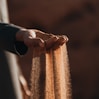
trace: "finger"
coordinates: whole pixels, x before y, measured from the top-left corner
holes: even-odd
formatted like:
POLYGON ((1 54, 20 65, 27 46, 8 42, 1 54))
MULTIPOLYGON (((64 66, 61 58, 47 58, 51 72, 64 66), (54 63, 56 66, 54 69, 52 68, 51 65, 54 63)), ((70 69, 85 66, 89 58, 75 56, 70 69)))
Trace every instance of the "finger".
POLYGON ((62 37, 58 37, 57 41, 54 43, 52 49, 54 49, 54 50, 60 47, 60 45, 61 45, 65 42, 63 38, 62 37))
POLYGON ((56 49, 60 47, 62 45, 68 41, 68 39, 65 35, 59 36, 60 35, 56 36, 57 39, 53 42, 52 40, 50 44, 53 44, 51 45, 46 49, 50 48, 55 49, 56 49))
POLYGON ((58 36, 57 44, 62 45, 68 41, 68 40, 67 36, 63 35, 62 36, 58 36))
POLYGON ((44 47, 45 45, 44 41, 42 39, 38 38, 35 38, 31 41, 33 42, 33 46, 36 47, 36 46, 39 47, 44 47))
POLYGON ((56 37, 58 36, 55 36, 47 40, 45 40, 45 46, 47 50, 53 47, 58 38, 56 37))
POLYGON ((28 85, 26 79, 22 76, 24 75, 20 75, 19 79, 22 86, 22 88, 25 94, 29 96, 31 95, 31 91, 29 90, 28 85))
POLYGON ((36 37, 43 38, 41 39, 46 40, 55 36, 56 35, 54 35, 50 33, 46 33, 39 30, 34 30, 36 34, 36 37))
POLYGON ((44 47, 45 45, 45 44, 43 40, 39 38, 34 38, 30 39, 25 40, 24 44, 25 43, 28 47, 44 47))

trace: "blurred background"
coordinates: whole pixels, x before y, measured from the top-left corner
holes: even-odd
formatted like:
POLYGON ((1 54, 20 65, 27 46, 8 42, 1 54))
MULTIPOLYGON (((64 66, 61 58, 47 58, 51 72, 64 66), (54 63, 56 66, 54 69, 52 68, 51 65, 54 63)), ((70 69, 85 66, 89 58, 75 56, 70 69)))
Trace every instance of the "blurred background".
MULTIPOLYGON (((72 89, 73 99, 99 99, 99 0, 7 0, 8 6, 8 10, 10 23, 11 23, 22 26, 22 27, 39 29, 45 32, 57 34, 64 34, 68 36, 69 40, 67 44, 68 52, 70 67, 71 79, 72 89)), ((19 63, 23 66, 24 70, 24 76, 25 74, 27 80, 29 81, 29 76, 31 75, 26 72, 30 70, 30 68, 26 68, 30 63, 30 56, 26 57, 28 58, 19 58, 19 63), (27 64, 23 62, 27 60, 27 64)))

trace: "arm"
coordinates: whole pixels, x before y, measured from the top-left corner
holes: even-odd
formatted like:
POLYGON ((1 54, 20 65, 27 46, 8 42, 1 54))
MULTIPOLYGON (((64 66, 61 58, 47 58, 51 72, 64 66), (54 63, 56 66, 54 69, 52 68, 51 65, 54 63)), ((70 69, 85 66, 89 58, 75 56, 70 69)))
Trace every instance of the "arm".
POLYGON ((27 50, 26 44, 25 46, 24 43, 16 40, 16 34, 20 29, 21 31, 21 27, 15 26, 17 25, 2 23, 0 23, 0 47, 1 49, 6 50, 12 52, 16 54, 21 53, 19 54, 24 54, 27 50), (20 47, 21 49, 19 52, 20 47))
POLYGON ((45 49, 47 50, 53 47, 54 48, 56 48, 63 44, 67 41, 67 37, 63 36, 57 36, 52 34, 48 34, 38 30, 32 29, 27 29, 23 28, 10 24, 0 23, 0 48, 4 49, 17 54, 20 53, 18 54, 24 55, 27 51, 28 48, 32 48, 33 49, 34 47, 40 50, 41 51, 40 53, 44 52, 41 50, 45 49))

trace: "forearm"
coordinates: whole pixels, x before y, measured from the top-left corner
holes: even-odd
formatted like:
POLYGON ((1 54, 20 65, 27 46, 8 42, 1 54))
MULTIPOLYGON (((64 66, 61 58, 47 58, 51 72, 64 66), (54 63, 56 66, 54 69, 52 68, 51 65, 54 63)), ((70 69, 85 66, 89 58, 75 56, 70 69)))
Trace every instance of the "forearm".
POLYGON ((18 42, 16 39, 16 33, 22 28, 11 24, 0 23, 0 48, 14 53, 18 54, 16 50, 17 48, 17 50, 20 49, 20 46, 21 48, 21 51, 18 53, 23 54, 24 54, 24 50, 21 46, 22 46, 26 48, 26 47, 23 42, 18 42), (15 47, 16 46, 18 47, 15 47))

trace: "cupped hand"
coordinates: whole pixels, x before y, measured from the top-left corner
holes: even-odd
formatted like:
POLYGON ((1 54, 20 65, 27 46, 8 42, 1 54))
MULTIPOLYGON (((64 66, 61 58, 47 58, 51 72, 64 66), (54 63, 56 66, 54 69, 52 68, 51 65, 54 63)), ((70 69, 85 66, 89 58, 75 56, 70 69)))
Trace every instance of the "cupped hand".
POLYGON ((33 29, 22 29, 16 33, 16 40, 21 41, 23 41, 25 45, 29 48, 35 48, 39 51, 37 52, 41 52, 41 53, 45 51, 46 50, 48 50, 52 48, 52 49, 56 49, 57 48, 68 41, 68 38, 64 35, 56 35, 43 32, 39 30, 33 29))

